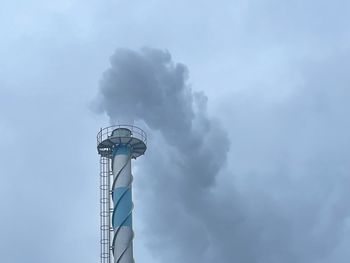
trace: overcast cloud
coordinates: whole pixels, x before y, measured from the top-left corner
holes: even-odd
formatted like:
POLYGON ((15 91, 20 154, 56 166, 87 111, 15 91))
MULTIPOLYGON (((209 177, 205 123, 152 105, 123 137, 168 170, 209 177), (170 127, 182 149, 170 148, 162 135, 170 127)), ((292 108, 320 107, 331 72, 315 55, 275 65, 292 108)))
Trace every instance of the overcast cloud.
POLYGON ((349 209, 350 134, 349 73, 349 1, 242 1, 53 1, 3 2, 0 12, 0 119, 1 150, 0 167, 0 254, 3 262, 98 262, 98 159, 94 137, 100 127, 127 117, 147 131, 149 138, 147 154, 134 162, 134 202, 135 262, 205 262, 278 263, 282 262, 347 263, 349 259, 350 232, 349 209), (111 95, 102 103, 106 91, 122 90, 123 97, 111 95), (110 71, 117 68, 125 78, 120 79, 110 71), (139 73, 139 78, 133 78, 127 68, 139 73), (135 99, 138 107, 130 108, 128 103, 135 99), (119 116, 118 106, 129 116, 119 116), (150 85, 135 85, 146 79, 150 85), (101 114, 95 114, 96 104, 101 114))

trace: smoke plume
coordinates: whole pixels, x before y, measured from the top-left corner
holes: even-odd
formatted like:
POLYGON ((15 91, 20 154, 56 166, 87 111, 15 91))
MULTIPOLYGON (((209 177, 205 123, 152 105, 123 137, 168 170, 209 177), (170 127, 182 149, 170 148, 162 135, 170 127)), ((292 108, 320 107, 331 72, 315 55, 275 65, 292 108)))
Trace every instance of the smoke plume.
MULTIPOLYGON (((156 184, 148 187, 155 193, 149 199, 146 205, 149 214, 145 215, 148 229, 155 228, 147 234, 154 234, 150 245, 174 246, 174 241, 184 254, 190 249, 195 253, 202 253, 208 245, 209 240, 201 239, 206 227, 205 222, 198 222, 202 216, 201 209, 210 210, 206 199, 210 199, 210 189, 215 183, 215 179, 226 160, 229 144, 228 138, 217 120, 207 117, 207 97, 202 93, 194 92, 188 84, 188 70, 185 65, 173 62, 169 52, 148 48, 144 48, 139 52, 123 49, 118 49, 111 58, 111 67, 103 75, 100 85, 100 104, 101 110, 107 113, 112 123, 124 118, 144 121, 151 130, 160 132, 162 139, 152 138, 150 144, 150 154, 145 169, 149 175, 150 180, 156 184)), ((179 251, 173 250, 174 256, 179 251)), ((192 255, 194 261, 197 255, 192 255)))
POLYGON ((188 83, 188 71, 185 65, 174 63, 167 51, 145 48, 138 52, 119 48, 111 58, 111 66, 104 74, 100 83, 99 104, 100 110, 108 115, 112 124, 126 118, 144 123, 148 128, 149 136, 148 151, 145 157, 138 162, 142 171, 135 182, 137 202, 144 227, 142 237, 159 262, 207 263, 211 262, 270 263, 313 263, 328 262, 340 242, 349 213, 345 206, 349 196, 345 186, 349 184, 349 164, 344 156, 350 152, 345 147, 349 123, 337 121, 349 108, 340 95, 349 92, 343 87, 338 87, 332 93, 326 86, 326 81, 314 83, 318 76, 326 76, 328 72, 347 83, 347 74, 330 72, 327 68, 306 73, 310 77, 304 81, 311 88, 303 90, 283 105, 266 104, 254 96, 248 99, 232 98, 233 105, 238 105, 229 125, 235 131, 232 140, 233 149, 229 152, 230 140, 217 119, 207 116, 207 97, 202 93, 193 91, 188 83), (225 165, 228 158, 232 161, 230 172, 225 165), (337 130, 337 138, 330 137, 337 130), (327 100, 331 95, 338 100, 327 100))

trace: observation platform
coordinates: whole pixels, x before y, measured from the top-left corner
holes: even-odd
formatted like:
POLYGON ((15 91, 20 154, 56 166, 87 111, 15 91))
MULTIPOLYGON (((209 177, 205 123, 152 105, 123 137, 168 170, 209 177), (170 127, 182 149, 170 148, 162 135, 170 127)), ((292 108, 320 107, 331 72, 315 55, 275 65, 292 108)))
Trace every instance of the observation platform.
POLYGON ((147 138, 146 133, 141 129, 135 126, 131 125, 114 125, 101 129, 97 136, 97 149, 99 154, 103 157, 112 157, 113 149, 120 145, 124 145, 130 147, 131 151, 131 157, 135 159, 140 156, 144 154, 146 150, 147 138))

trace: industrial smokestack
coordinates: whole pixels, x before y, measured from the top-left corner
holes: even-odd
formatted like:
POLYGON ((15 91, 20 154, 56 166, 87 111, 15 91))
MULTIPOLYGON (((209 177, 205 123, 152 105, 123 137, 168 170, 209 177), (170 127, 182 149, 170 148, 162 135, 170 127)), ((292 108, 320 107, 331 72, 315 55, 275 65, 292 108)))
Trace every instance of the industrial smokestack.
POLYGON ((97 136, 97 148, 101 158, 101 185, 100 183, 101 195, 100 213, 101 219, 101 263, 133 263, 133 241, 132 218, 133 203, 132 202, 132 187, 131 160, 143 155, 146 150, 146 135, 141 129, 134 126, 126 125, 118 125, 101 129, 97 136))

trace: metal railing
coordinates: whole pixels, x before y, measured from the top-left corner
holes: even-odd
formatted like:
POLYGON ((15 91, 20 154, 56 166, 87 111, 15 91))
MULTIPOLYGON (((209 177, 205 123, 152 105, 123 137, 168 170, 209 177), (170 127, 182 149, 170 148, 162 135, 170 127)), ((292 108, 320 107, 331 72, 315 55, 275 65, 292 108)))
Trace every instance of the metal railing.
POLYGON ((111 137, 112 133, 115 129, 121 128, 125 128, 131 131, 131 137, 134 137, 142 141, 147 145, 147 137, 145 132, 140 128, 136 126, 130 125, 114 125, 102 129, 102 127, 100 131, 97 135, 97 145, 98 145, 105 140, 111 137))

